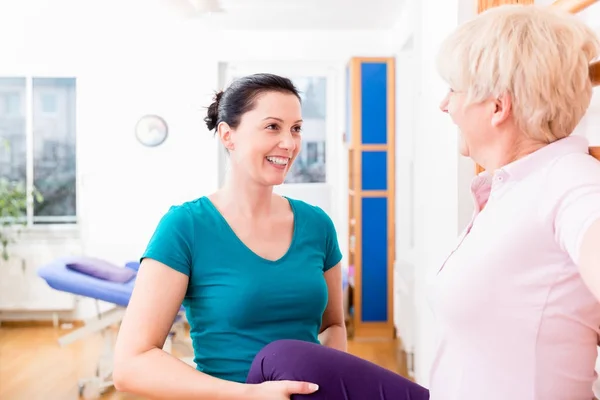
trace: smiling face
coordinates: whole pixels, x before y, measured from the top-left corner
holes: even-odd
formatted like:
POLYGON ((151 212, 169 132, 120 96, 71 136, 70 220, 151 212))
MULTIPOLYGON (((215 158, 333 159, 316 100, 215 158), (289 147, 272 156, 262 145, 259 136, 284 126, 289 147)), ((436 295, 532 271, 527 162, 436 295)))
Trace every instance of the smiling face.
POLYGON ((220 124, 218 130, 223 144, 229 151, 231 157, 232 165, 236 175, 245 176, 259 184, 267 186, 272 186, 282 184, 301 148, 301 138, 302 116, 300 100, 293 94, 271 91, 259 95, 255 100, 253 109, 243 114, 238 126, 234 129, 225 123, 220 124))

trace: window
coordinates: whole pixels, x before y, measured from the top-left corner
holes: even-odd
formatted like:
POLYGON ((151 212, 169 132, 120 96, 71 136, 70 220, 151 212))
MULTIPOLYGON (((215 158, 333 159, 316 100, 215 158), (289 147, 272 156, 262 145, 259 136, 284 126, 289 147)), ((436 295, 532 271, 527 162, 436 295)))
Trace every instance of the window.
POLYGON ((35 78, 0 78, 0 142, 5 143, 0 148, 0 177, 15 182, 26 183, 30 194, 35 189, 43 196, 43 202, 30 201, 25 217, 28 224, 76 223, 76 103, 76 80, 72 78, 35 78))
POLYGON ((2 94, 2 100, 0 100, 2 104, 2 113, 8 116, 18 114, 20 111, 20 93, 16 92, 8 92, 2 94))
POLYGON ((325 158, 327 135, 327 111, 326 107, 327 97, 327 77, 292 77, 291 79, 299 90, 302 99, 303 127, 301 152, 291 168, 284 183, 326 183, 326 162, 325 158))

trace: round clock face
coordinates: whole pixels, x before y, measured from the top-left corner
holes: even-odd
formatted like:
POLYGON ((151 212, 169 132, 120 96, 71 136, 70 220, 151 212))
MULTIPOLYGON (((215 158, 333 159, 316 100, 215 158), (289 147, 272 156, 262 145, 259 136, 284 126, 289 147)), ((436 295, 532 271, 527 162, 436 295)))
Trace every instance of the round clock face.
POLYGON ((150 147, 154 147, 158 146, 164 142, 168 135, 168 126, 164 119, 156 115, 145 115, 137 123, 135 129, 136 137, 141 144, 150 147))

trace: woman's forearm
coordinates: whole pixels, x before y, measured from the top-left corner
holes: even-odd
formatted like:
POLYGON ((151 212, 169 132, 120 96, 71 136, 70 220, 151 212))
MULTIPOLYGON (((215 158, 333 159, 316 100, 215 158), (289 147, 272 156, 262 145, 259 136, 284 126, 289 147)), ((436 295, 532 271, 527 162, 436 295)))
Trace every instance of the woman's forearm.
POLYGON ((212 377, 199 371, 159 348, 155 348, 136 356, 121 364, 115 364, 113 376, 114 385, 117 390, 142 396, 151 399, 192 400, 235 400, 253 399, 251 392, 254 386, 224 380, 212 377))
POLYGON ((324 330, 319 336, 319 341, 324 345, 331 348, 346 352, 347 350, 347 333, 345 324, 335 325, 331 325, 324 330))

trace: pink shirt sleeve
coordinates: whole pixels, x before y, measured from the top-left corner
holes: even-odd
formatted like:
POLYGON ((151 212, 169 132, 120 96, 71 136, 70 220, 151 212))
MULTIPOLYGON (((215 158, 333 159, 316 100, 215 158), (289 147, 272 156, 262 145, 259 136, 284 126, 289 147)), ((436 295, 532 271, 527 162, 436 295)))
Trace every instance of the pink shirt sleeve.
POLYGON ((575 263, 579 263, 579 252, 584 235, 592 224, 600 218, 600 162, 590 156, 581 154, 575 154, 561 158, 550 170, 546 186, 548 190, 543 196, 546 210, 551 210, 550 214, 557 242, 570 256, 575 263))

